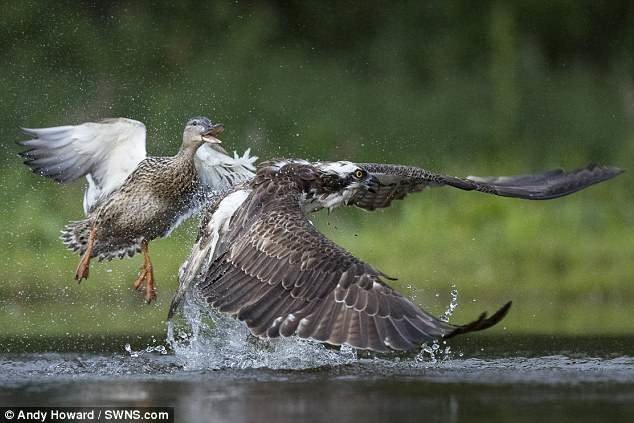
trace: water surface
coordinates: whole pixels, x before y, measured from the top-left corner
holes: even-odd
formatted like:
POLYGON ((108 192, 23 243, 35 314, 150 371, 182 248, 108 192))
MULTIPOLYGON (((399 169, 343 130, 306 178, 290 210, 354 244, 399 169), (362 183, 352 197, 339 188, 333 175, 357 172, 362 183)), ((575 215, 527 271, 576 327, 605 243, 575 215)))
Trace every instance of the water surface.
MULTIPOLYGON (((160 345, 141 350, 119 344, 119 352, 7 353, 0 355, 0 405, 103 406, 124 405, 176 407, 176 421, 250 422, 347 421, 383 422, 387 421, 564 421, 586 422, 630 420, 634 418, 634 357, 631 353, 632 338, 580 338, 471 336, 451 345, 450 354, 436 353, 434 362, 429 353, 421 356, 360 357, 350 350, 336 351, 311 343, 287 340, 279 345, 263 345, 247 340, 226 339, 200 350, 190 344, 167 354, 160 345), (223 348, 233 348, 233 355, 223 355, 223 348)), ((447 349, 444 344, 435 351, 447 349)))
POLYGON ((0 339, 0 405, 101 406, 175 406, 176 422, 245 422, 350 421, 379 422, 395 419, 399 421, 558 421, 593 422, 601 420, 623 421, 634 418, 634 338, 587 337, 583 338, 491 336, 470 334, 451 341, 428 345, 418 354, 398 354, 374 356, 347 348, 335 349, 313 342, 291 338, 267 342, 250 337, 244 325, 229 317, 206 310, 193 303, 187 305, 182 316, 169 326, 166 340, 144 339, 135 336, 106 338, 0 339))

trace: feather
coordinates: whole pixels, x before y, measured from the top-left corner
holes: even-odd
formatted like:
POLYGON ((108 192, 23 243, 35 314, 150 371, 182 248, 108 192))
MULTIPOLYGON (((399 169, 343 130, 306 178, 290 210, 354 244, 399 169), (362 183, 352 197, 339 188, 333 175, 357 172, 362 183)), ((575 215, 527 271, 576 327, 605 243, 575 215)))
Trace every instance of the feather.
POLYGON ((558 169, 532 175, 526 175, 491 177, 482 177, 470 176, 466 178, 461 178, 437 174, 421 168, 398 165, 374 164, 366 163, 360 165, 375 178, 375 184, 370 189, 361 191, 355 196, 353 204, 361 208, 372 210, 389 206, 392 201, 401 199, 410 193, 417 192, 428 186, 449 186, 463 190, 481 192, 501 196, 532 200, 544 200, 557 198, 568 195, 621 174, 623 171, 617 167, 590 165, 586 167, 568 172, 558 169))
POLYGON ((119 118, 104 120, 100 122, 90 122, 77 125, 46 128, 23 128, 24 133, 35 138, 19 143, 30 149, 22 153, 26 164, 32 168, 34 172, 51 178, 61 183, 71 182, 83 176, 87 177, 89 183, 85 197, 84 210, 86 214, 94 208, 98 202, 119 188, 128 176, 146 156, 146 129, 142 123, 131 119, 119 118))
MULTIPOLYGON (((490 317, 483 316, 463 326, 452 325, 429 314, 389 287, 385 282, 389 277, 363 262, 322 235, 308 220, 306 213, 315 208, 317 199, 330 206, 340 202, 369 209, 386 207, 393 201, 429 186, 448 185, 462 189, 529 199, 548 198, 564 195, 617 175, 621 170, 608 167, 590 167, 574 172, 552 171, 537 175, 497 178, 457 178, 436 174, 420 168, 394 165, 366 164, 358 165, 348 162, 318 163, 312 164, 304 161, 284 160, 262 164, 244 192, 244 198, 235 208, 231 218, 220 225, 217 210, 207 219, 198 239, 204 239, 207 234, 218 234, 219 242, 206 252, 211 264, 201 275, 200 292, 222 311, 234 314, 245 323, 254 335, 273 337, 294 335, 327 343, 377 351, 412 350, 433 339, 486 329, 500 321, 508 312, 510 302, 490 317), (369 174, 367 184, 358 183, 351 192, 342 180, 359 166, 369 174), (218 271, 225 266, 231 266, 231 271, 218 271)), ((188 286, 190 277, 179 279, 179 287, 188 286)), ((228 203, 230 194, 219 202, 218 211, 228 203)))

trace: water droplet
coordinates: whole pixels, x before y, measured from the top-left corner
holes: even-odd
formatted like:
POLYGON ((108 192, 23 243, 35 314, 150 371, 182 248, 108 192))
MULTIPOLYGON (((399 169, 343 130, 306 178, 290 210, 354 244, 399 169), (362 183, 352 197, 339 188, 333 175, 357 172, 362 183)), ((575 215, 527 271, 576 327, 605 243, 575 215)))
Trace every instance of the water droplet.
POLYGON ((451 299, 449 304, 445 312, 440 316, 440 320, 447 322, 458 306, 458 291, 455 286, 455 284, 450 285, 452 288, 450 292, 451 299))

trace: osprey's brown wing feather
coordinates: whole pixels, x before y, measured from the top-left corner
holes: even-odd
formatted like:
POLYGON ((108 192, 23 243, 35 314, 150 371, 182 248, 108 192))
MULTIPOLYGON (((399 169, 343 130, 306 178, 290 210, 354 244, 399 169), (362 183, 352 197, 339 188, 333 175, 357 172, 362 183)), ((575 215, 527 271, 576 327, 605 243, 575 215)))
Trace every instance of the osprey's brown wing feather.
POLYGON ((359 164, 376 178, 377 184, 374 190, 360 193, 354 200, 355 205, 362 208, 372 210, 378 208, 388 207, 393 200, 401 199, 410 193, 420 191, 428 186, 450 186, 464 190, 472 190, 502 196, 533 200, 541 200, 552 199, 568 195, 592 185, 614 177, 623 172, 617 167, 590 165, 584 168, 568 172, 560 169, 548 171, 540 174, 493 177, 480 177, 470 176, 466 178, 461 178, 437 174, 421 168, 398 165, 374 164, 359 164))
POLYGON ((263 196, 254 191, 237 212, 232 223, 235 228, 207 272, 198 279, 197 288, 210 305, 224 312, 235 315, 246 324, 254 335, 262 337, 297 336, 337 345, 345 344, 358 348, 377 351, 410 350, 433 339, 487 328, 501 320, 508 310, 510 302, 488 319, 484 314, 477 320, 464 326, 455 326, 440 320, 422 310, 384 283, 382 274, 335 244, 316 230, 300 208, 297 193, 266 195, 266 188, 262 188, 263 196))

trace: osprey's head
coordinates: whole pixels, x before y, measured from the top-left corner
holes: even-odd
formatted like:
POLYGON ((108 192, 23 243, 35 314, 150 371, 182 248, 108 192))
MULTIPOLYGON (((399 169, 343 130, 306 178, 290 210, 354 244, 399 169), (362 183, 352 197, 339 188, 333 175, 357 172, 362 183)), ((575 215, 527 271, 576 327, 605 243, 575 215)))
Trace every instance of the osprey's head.
POLYGON ((224 131, 224 125, 220 123, 215 124, 205 117, 194 117, 187 122, 183 133, 183 147, 198 147, 205 142, 212 144, 220 144, 221 141, 215 137, 224 131))
POLYGON ((377 179, 369 173, 362 167, 354 163, 345 161, 339 161, 335 162, 318 162, 311 164, 315 171, 315 178, 306 184, 305 195, 305 202, 304 207, 306 211, 315 211, 325 208, 330 210, 342 205, 348 205, 355 197, 359 192, 374 190, 378 184, 377 179))

